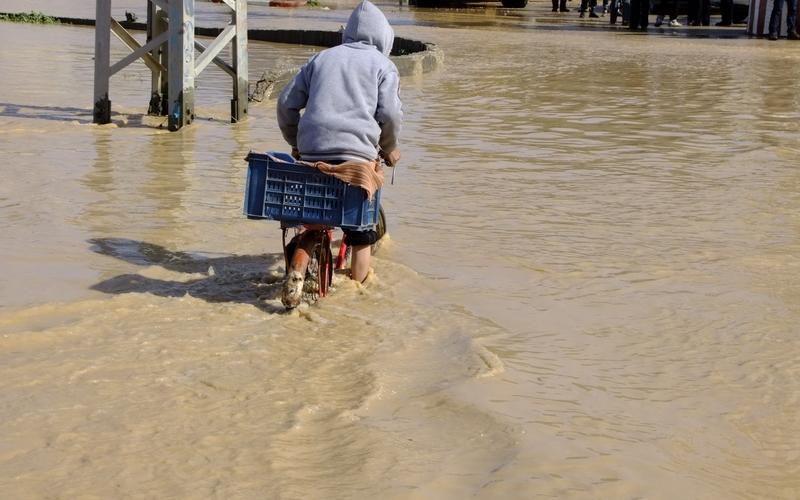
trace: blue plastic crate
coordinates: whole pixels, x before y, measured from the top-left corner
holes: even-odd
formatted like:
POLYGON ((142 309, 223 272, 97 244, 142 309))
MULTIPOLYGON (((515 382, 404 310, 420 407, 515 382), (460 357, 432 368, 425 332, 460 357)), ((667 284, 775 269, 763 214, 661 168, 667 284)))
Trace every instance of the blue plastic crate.
POLYGON ((251 152, 247 157, 248 171, 243 212, 250 218, 277 220, 286 223, 318 224, 351 229, 365 229, 377 223, 380 203, 380 188, 375 194, 372 200, 368 200, 366 191, 359 187, 350 185, 332 176, 324 174, 313 168, 296 163, 290 155, 283 153, 260 154, 251 152))

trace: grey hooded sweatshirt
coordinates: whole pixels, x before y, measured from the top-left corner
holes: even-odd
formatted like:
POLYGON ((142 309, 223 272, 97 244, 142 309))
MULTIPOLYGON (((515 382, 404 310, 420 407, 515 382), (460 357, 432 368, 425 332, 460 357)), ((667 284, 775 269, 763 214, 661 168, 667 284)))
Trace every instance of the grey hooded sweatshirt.
POLYGON ((277 110, 278 123, 285 140, 299 151, 303 160, 375 160, 380 149, 387 155, 397 148, 397 141, 402 119, 398 70, 388 57, 393 44, 394 33, 384 15, 375 5, 365 0, 354 9, 345 28, 342 45, 327 49, 312 57, 283 91, 278 99, 277 110))

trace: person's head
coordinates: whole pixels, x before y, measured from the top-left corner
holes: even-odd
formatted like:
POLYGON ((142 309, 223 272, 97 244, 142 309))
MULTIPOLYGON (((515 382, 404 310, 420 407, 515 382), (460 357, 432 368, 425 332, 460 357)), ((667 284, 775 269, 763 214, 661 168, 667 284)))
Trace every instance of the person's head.
POLYGON ((394 37, 394 33, 382 11, 368 0, 365 0, 358 4, 351 14, 346 27, 343 33, 343 43, 361 42, 369 44, 374 46, 386 56, 390 54, 392 48, 394 37))

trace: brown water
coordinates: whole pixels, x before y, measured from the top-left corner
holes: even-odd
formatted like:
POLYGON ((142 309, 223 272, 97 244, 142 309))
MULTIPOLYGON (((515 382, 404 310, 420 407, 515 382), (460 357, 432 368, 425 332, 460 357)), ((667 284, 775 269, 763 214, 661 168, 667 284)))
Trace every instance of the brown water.
MULTIPOLYGON (((300 313, 282 314, 274 297, 282 266, 276 224, 244 220, 240 209, 247 150, 285 149, 274 122, 274 102, 253 106, 249 122, 227 124, 227 80, 213 69, 198 80, 199 119, 179 134, 154 128, 160 121, 142 117, 150 81, 144 66, 126 69, 112 80, 113 126, 91 126, 92 30, 80 28, 0 24, 0 150, 4 180, 0 185, 0 414, 0 498, 424 498, 800 498, 800 286, 800 177, 797 167, 800 150, 800 54, 788 43, 556 28, 543 3, 511 16, 493 6, 438 13, 386 7, 399 35, 438 43, 447 55, 444 69, 402 83, 407 121, 398 180, 383 193, 391 231, 374 264, 377 279, 366 289, 341 281, 334 295, 300 313)), ((346 20, 346 10, 283 12, 252 8, 251 21, 255 26, 335 28, 346 20)), ((252 73, 306 59, 311 48, 252 44, 252 73)), ((53 14, 71 9, 57 1, 53 14)))

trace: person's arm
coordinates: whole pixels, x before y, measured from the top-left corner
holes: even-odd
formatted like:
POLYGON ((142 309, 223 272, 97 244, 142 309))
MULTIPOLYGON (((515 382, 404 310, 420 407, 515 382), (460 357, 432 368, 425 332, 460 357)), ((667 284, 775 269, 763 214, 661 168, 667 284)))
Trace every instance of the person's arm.
POLYGON ((299 113, 306 105, 308 98, 308 81, 310 77, 310 67, 311 61, 309 61, 282 91, 278 99, 277 106, 277 116, 278 124, 284 138, 293 149, 297 149, 297 140, 298 126, 301 114, 299 113))
POLYGON ((389 165, 396 163, 399 159, 398 140, 403 118, 402 105, 399 95, 399 75, 394 69, 383 75, 378 88, 378 103, 375 117, 381 129, 379 144, 383 156, 389 165))

